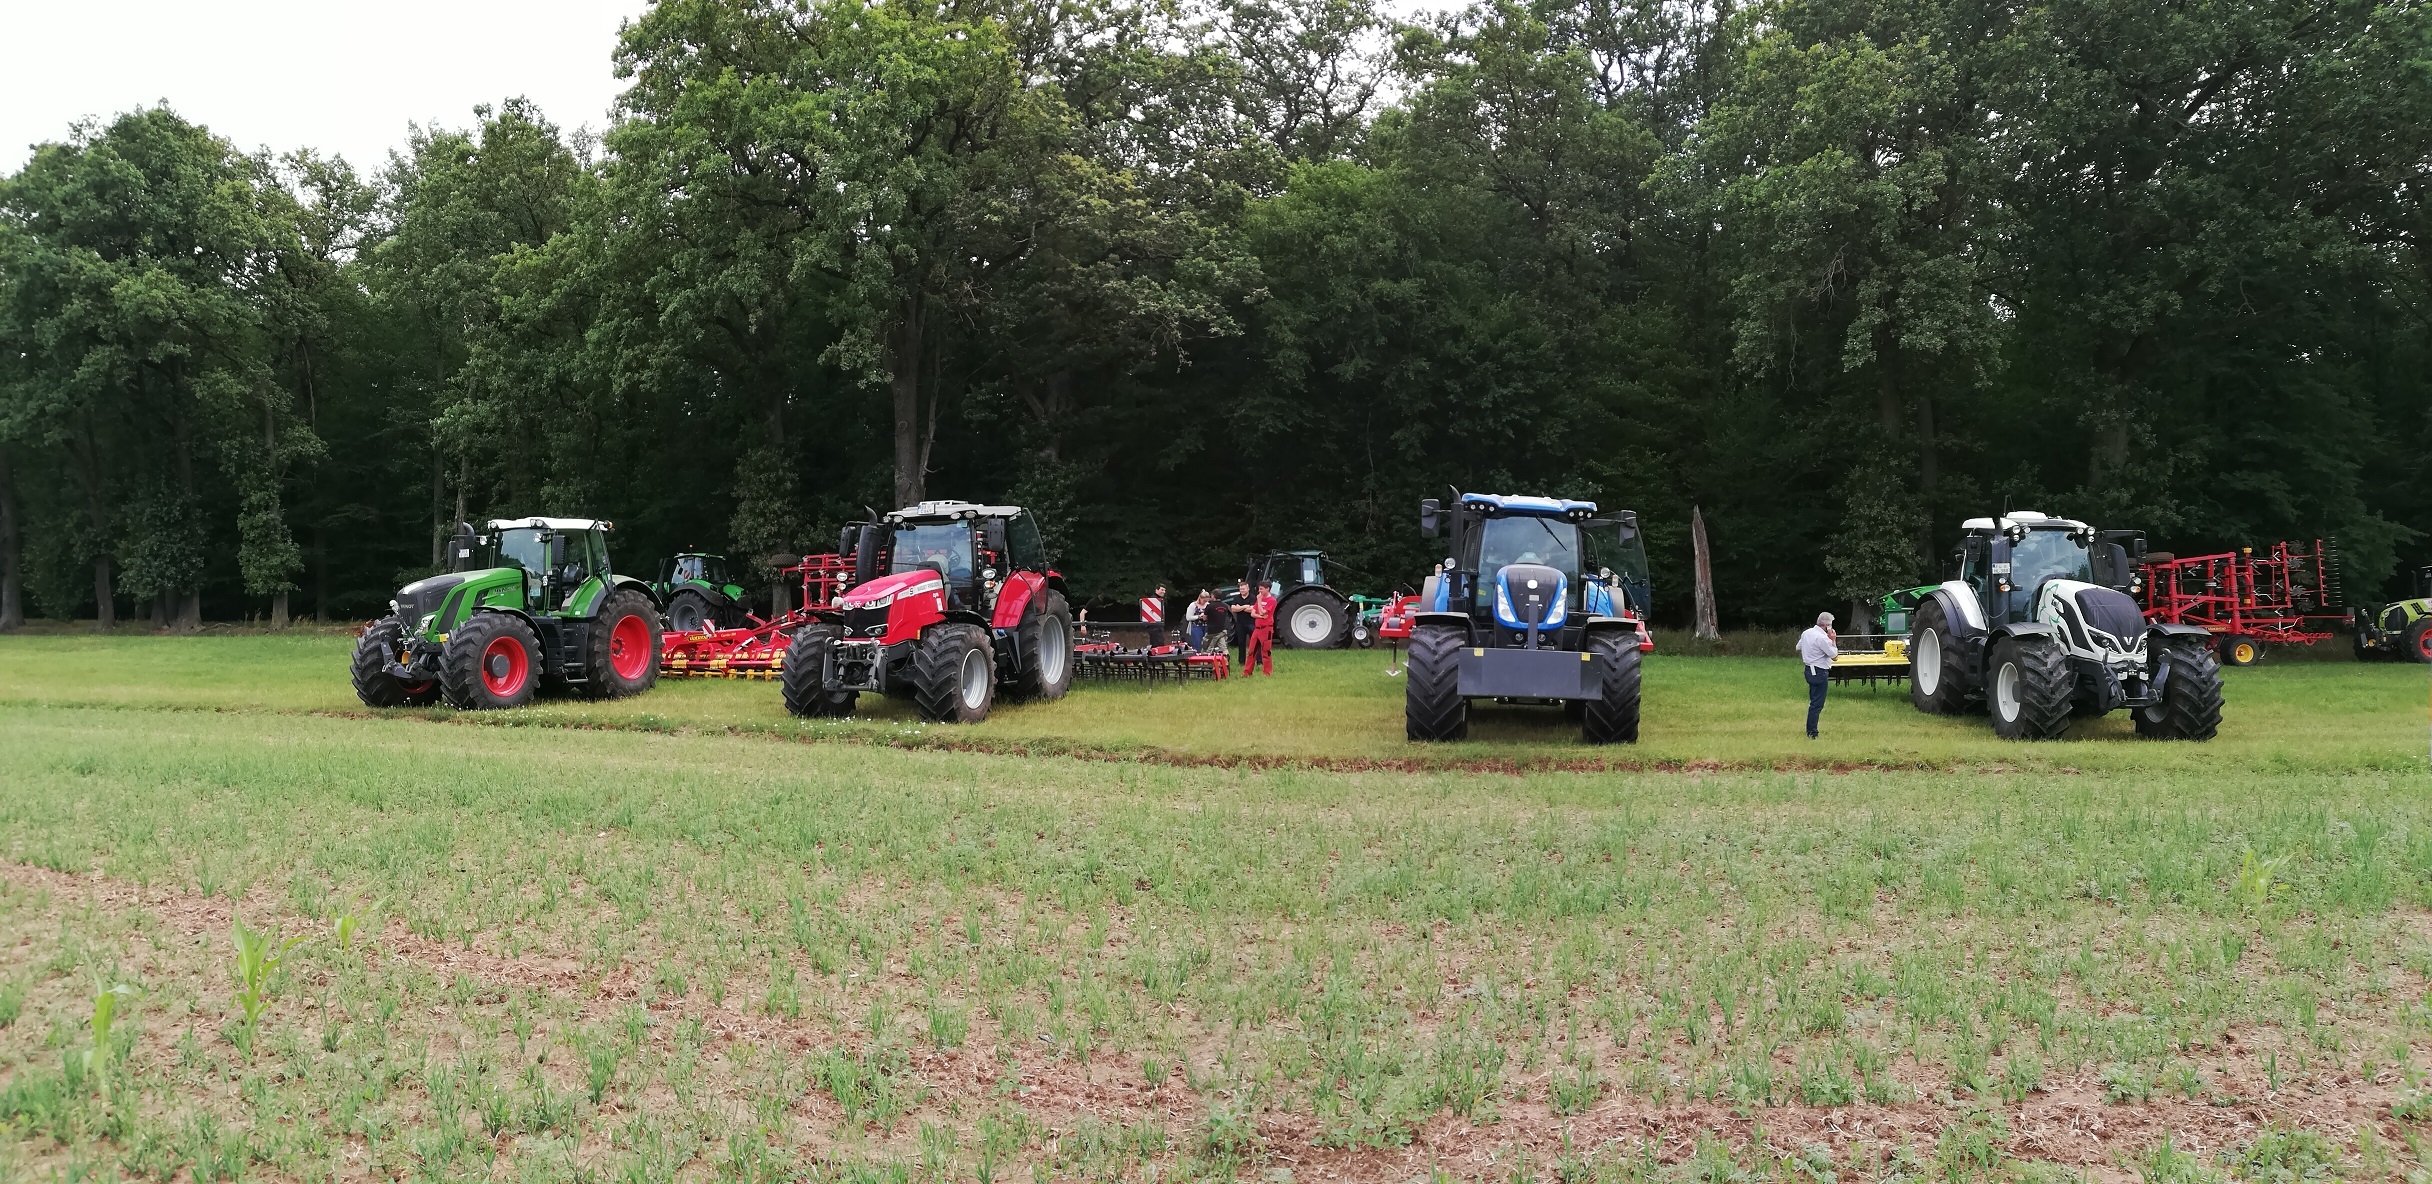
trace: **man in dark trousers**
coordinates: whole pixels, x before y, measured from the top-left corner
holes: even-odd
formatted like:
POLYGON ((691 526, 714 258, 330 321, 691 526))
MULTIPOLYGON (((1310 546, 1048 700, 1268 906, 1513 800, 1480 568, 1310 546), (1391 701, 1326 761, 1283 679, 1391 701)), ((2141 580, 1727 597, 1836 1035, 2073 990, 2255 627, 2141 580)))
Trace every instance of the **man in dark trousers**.
POLYGON ((1229 641, 1234 653, 1232 666, 1238 671, 1246 671, 1247 654, 1253 627, 1251 611, 1254 603, 1249 584, 1244 581, 1238 584, 1236 593, 1228 607, 1229 641))
POLYGON ((1806 736, 1811 739, 1818 738, 1818 726, 1829 683, 1829 670, 1838 656, 1837 635, 1833 629, 1834 617, 1830 612, 1819 614, 1814 626, 1802 634, 1797 644, 1809 693, 1809 705, 1806 720, 1806 736))

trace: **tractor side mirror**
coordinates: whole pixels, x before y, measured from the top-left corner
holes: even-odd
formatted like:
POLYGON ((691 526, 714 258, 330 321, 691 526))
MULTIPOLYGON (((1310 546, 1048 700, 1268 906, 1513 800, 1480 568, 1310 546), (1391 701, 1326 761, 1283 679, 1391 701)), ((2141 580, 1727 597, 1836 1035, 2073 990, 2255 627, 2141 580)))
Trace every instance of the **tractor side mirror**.
POLYGON ((982 536, 985 548, 1001 559, 1009 552, 1008 532, 1005 520, 993 518, 982 522, 982 536))
POLYGON ((858 585, 877 577, 880 560, 878 538, 879 527, 875 524, 865 523, 858 528, 858 536, 852 551, 854 558, 854 582, 858 585))
POLYGON ((859 530, 856 526, 848 525, 841 529, 838 538, 836 550, 840 556, 848 556, 854 553, 859 534, 859 530))
POLYGON ((1638 517, 1634 511, 1624 511, 1618 517, 1620 539, 1625 542, 1637 536, 1639 528, 1638 517))
POLYGON ((1420 501, 1419 520, 1422 537, 1435 538, 1439 536, 1441 528, 1440 515, 1440 504, 1437 499, 1430 498, 1420 501))

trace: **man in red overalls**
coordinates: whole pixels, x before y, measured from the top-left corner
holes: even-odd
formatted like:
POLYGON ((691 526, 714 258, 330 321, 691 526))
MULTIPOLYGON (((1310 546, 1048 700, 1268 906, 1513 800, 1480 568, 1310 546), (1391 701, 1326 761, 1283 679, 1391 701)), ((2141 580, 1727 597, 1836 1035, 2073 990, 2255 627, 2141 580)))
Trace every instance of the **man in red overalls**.
POLYGON ((1261 584, 1251 607, 1252 629, 1243 666, 1244 677, 1260 669, 1269 676, 1273 676, 1272 653, 1274 621, 1277 601, 1269 586, 1261 584))

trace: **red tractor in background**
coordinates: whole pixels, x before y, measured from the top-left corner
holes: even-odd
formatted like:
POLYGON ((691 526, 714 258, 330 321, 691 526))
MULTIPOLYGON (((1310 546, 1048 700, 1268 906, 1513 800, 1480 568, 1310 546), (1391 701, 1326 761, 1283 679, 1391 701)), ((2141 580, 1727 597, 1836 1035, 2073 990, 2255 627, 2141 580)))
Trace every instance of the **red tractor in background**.
POLYGON ((2157 623, 2195 625, 2210 631, 2222 665, 2244 667, 2261 660, 2270 644, 2312 644, 2334 637, 2333 628, 2347 623, 2347 614, 2340 610, 2341 590, 2335 539, 2279 543, 2259 553, 2252 546, 2225 553, 2181 557, 2165 552, 2148 552, 2142 560, 2139 598, 2149 619, 2157 623))
POLYGON ((1015 698, 1053 700, 1067 693, 1073 674, 1073 624, 1060 574, 1050 570, 1036 518, 1023 508, 952 501, 925 501, 843 529, 838 549, 852 564, 850 582, 831 604, 806 610, 810 620, 794 631, 782 663, 783 698, 789 712, 802 717, 847 717, 864 691, 913 700, 926 720, 971 724, 986 719, 1000 685, 1015 698))

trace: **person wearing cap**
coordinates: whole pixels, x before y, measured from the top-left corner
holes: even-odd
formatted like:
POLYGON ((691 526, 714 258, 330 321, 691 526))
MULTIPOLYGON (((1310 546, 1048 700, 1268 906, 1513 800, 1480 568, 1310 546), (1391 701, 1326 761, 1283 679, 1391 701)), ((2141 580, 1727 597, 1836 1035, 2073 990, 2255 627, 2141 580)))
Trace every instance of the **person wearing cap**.
POLYGON ((1810 739, 1818 738, 1818 725, 1825 701, 1831 667, 1838 656, 1837 635, 1833 628, 1835 617, 1829 612, 1819 613, 1815 625, 1801 635, 1798 641, 1798 648, 1809 692, 1806 734, 1810 739))

